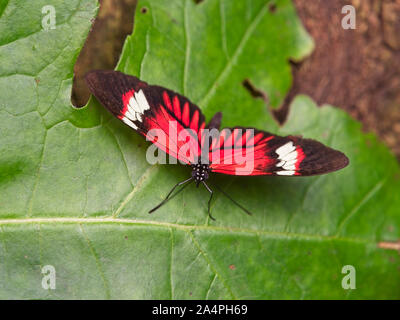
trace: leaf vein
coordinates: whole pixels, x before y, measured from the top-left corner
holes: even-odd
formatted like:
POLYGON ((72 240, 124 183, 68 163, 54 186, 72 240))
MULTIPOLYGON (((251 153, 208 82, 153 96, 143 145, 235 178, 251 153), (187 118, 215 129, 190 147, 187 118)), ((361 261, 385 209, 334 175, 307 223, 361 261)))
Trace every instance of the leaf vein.
POLYGON ((372 187, 370 191, 368 191, 358 203, 346 214, 344 219, 343 219, 339 225, 337 230, 336 235, 339 235, 345 225, 349 220, 352 217, 358 212, 359 212, 360 208, 372 198, 383 186, 387 180, 387 178, 385 178, 377 183, 372 187))
POLYGON ((40 156, 40 160, 38 166, 37 172, 36 173, 36 177, 34 185, 31 196, 28 203, 28 208, 27 217, 30 217, 32 214, 33 201, 35 193, 36 193, 37 187, 39 180, 40 176, 40 172, 41 170, 44 157, 47 135, 48 129, 47 131, 46 129, 45 134, 43 141, 43 146, 42 151, 40 156))
POLYGON ((183 80, 183 95, 186 95, 187 93, 188 70, 188 67, 190 55, 190 38, 189 34, 188 15, 188 0, 185 0, 185 5, 183 9, 183 20, 184 24, 185 44, 185 57, 184 61, 183 80))
POLYGON ((224 0, 220 0, 220 12, 221 30, 222 44, 223 50, 227 59, 229 60, 230 57, 229 56, 227 45, 226 28, 226 23, 224 11, 224 0))
POLYGON ((285 232, 253 229, 249 228, 243 228, 231 227, 204 225, 189 225, 149 220, 129 219, 115 218, 112 216, 107 216, 102 218, 32 218, 0 219, 0 225, 10 225, 42 223, 79 224, 111 224, 115 223, 119 225, 127 224, 128 225, 155 227, 173 228, 186 231, 190 231, 194 230, 201 231, 211 231, 225 233, 234 233, 257 234, 277 239, 281 238, 286 239, 324 241, 330 241, 332 240, 365 244, 375 244, 375 240, 364 238, 346 237, 334 235, 312 234, 289 232, 285 232))
POLYGON ((209 295, 212 287, 217 277, 217 275, 218 274, 214 273, 214 276, 210 283, 210 284, 206 293, 205 300, 208 300, 209 295))
POLYGON ((89 248, 89 249, 95 260, 97 268, 98 268, 99 274, 103 283, 103 284, 105 291, 106 299, 110 299, 110 291, 109 286, 104 274, 103 269, 102 271, 100 260, 91 242, 83 228, 81 224, 79 225, 81 232, 82 236, 85 240, 89 248))
POLYGON ((202 249, 200 245, 196 239, 191 231, 188 231, 188 233, 194 244, 202 255, 204 259, 210 268, 213 272, 215 274, 221 279, 221 281, 230 294, 233 299, 237 300, 236 296, 235 295, 230 287, 219 274, 217 270, 213 265, 207 255, 202 249))
POLYGON ((113 219, 118 217, 120 213, 133 197, 135 193, 139 190, 141 186, 148 177, 153 169, 158 167, 157 165, 153 165, 144 171, 144 172, 141 176, 131 192, 128 194, 121 204, 117 209, 112 215, 113 219))
POLYGON ((199 103, 203 108, 206 107, 210 99, 214 95, 218 85, 225 79, 237 61, 238 58, 242 52, 244 47, 246 43, 257 26, 261 20, 268 11, 268 6, 266 3, 257 15, 247 28, 242 38, 231 59, 227 63, 225 67, 219 75, 215 80, 206 94, 205 94, 203 99, 199 103))
MULTIPOLYGON (((19 40, 22 40, 30 37, 38 33, 42 32, 46 32, 48 31, 44 31, 41 27, 40 29, 26 35, 10 41, 8 42, 0 43, 0 47, 6 46, 19 40)), ((81 0, 79 0, 79 2, 77 6, 73 11, 69 17, 62 23, 58 25, 55 26, 58 27, 59 27, 69 23, 72 18, 76 15, 79 9, 81 4, 81 0)))
POLYGON ((174 250, 173 252, 174 240, 173 230, 174 229, 170 228, 171 242, 171 246, 170 263, 170 268, 169 272, 170 276, 170 295, 172 301, 174 298, 174 294, 173 277, 173 258, 174 250))
POLYGON ((129 177, 130 183, 132 188, 134 187, 132 181, 132 179, 130 171, 127 164, 126 158, 123 152, 120 144, 116 136, 112 130, 107 126, 105 126, 108 131, 109 131, 111 135, 114 139, 116 142, 117 147, 119 151, 121 154, 124 165, 126 170, 129 177))

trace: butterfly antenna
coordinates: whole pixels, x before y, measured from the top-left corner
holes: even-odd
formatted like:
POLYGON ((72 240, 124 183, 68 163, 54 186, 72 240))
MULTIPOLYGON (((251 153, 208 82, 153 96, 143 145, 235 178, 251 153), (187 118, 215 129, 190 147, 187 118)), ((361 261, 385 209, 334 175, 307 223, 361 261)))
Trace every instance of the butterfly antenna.
POLYGON ((222 189, 220 187, 216 186, 219 191, 221 192, 237 206, 243 210, 246 214, 251 215, 253 214, 237 202, 222 189))
POLYGON ((202 181, 202 182, 206 188, 210 193, 210 197, 208 203, 208 214, 211 219, 215 221, 216 220, 211 214, 211 210, 210 212, 211 206, 211 201, 213 196, 213 192, 205 182, 206 181, 202 181))
POLYGON ((153 213, 155 211, 170 200, 177 195, 187 187, 187 186, 191 183, 186 184, 188 182, 192 182, 193 181, 193 177, 178 183, 172 188, 164 200, 159 204, 155 207, 149 211, 149 214, 153 213), (185 185, 179 190, 177 191, 174 196, 170 198, 171 195, 176 188, 182 185, 185 185))

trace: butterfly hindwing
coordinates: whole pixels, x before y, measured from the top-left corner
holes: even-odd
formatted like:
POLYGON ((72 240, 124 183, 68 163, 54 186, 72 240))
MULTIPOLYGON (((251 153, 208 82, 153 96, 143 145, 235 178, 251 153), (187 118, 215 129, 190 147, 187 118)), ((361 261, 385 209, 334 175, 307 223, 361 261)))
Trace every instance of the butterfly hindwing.
POLYGON ((273 175, 296 176, 305 176, 322 174, 338 170, 348 165, 348 159, 343 153, 325 146, 321 143, 311 139, 304 139, 300 137, 292 136, 283 137, 259 130, 248 128, 236 127, 222 129, 219 137, 213 139, 209 151, 211 162, 210 167, 212 172, 217 172, 232 175, 273 175))

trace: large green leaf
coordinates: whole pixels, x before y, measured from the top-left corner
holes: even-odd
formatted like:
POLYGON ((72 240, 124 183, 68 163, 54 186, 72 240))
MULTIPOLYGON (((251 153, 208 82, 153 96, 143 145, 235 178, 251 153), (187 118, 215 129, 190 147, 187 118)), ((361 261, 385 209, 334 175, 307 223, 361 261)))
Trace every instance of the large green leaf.
POLYGON ((10 0, 0 8, 0 298, 351 298, 399 298, 399 256, 396 251, 379 249, 379 243, 397 240, 400 236, 400 199, 394 196, 400 192, 399 169, 397 162, 373 136, 361 134, 359 125, 343 112, 328 106, 317 108, 308 97, 298 97, 292 105, 288 121, 280 129, 273 121, 262 99, 254 99, 241 83, 246 79, 267 94, 273 106, 279 105, 290 86, 289 58, 300 59, 312 50, 312 42, 300 25, 289 0, 275 1, 276 10, 270 10, 270 2, 265 0, 229 1, 206 0, 196 4, 193 0, 141 1, 137 11, 135 32, 126 42, 118 69, 183 93, 199 104, 209 118, 217 109, 224 111, 224 125, 252 125, 282 134, 298 134, 317 139, 346 153, 351 161, 350 166, 342 171, 324 176, 294 179, 289 177, 232 178, 216 175, 210 179, 211 185, 219 184, 255 214, 249 217, 217 193, 212 212, 218 221, 210 221, 206 212, 208 193, 202 189, 188 189, 154 214, 149 216, 147 211, 158 202, 174 184, 191 174, 186 167, 170 165, 150 166, 145 159, 146 143, 92 100, 87 107, 77 110, 69 104, 73 63, 87 33, 96 5, 93 0, 70 1, 34 1, 10 0), (41 7, 53 3, 57 13, 57 29, 48 31, 41 30, 41 7), (357 290, 344 290, 341 285, 343 265, 354 265, 356 272, 357 290), (56 269, 56 290, 42 289, 42 268, 50 264, 56 269))

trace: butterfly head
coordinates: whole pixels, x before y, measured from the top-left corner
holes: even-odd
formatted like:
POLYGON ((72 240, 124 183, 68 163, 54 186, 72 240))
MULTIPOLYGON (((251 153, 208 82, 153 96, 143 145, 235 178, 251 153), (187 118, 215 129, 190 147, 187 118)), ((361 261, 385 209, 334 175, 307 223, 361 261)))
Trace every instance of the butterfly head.
POLYGON ((192 176, 194 179, 197 185, 198 186, 200 182, 207 180, 209 177, 209 171, 210 173, 209 165, 200 163, 192 165, 192 176))

